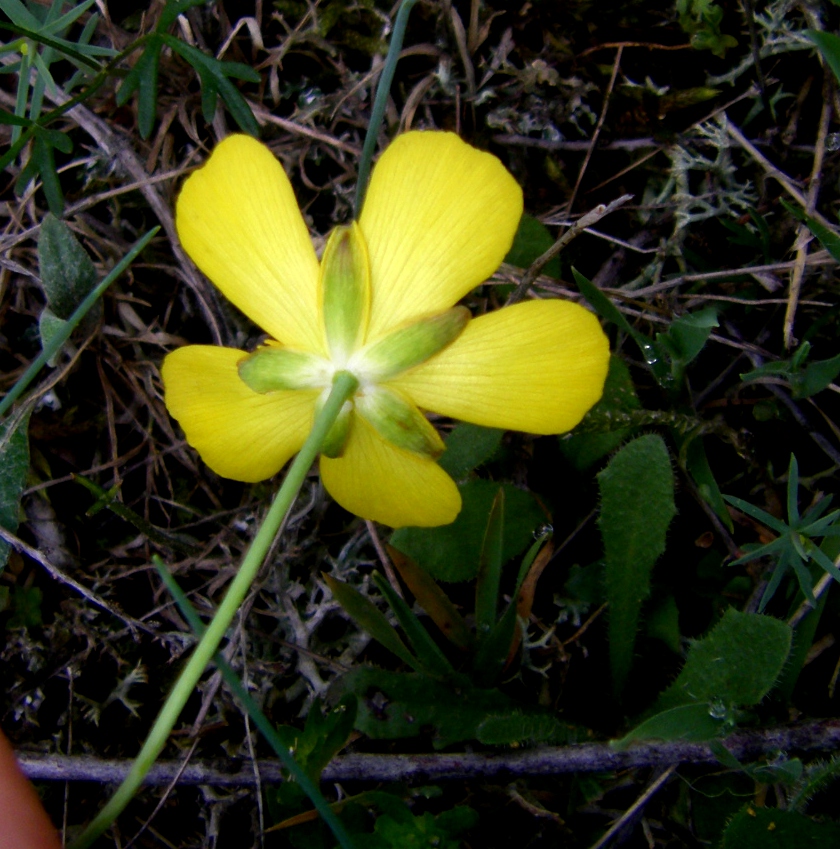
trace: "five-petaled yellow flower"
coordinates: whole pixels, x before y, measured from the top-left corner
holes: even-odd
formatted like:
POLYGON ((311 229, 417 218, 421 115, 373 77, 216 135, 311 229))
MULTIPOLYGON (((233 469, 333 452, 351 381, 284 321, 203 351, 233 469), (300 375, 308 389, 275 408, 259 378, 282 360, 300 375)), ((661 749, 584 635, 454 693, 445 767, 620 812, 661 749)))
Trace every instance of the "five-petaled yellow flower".
POLYGON ((420 409, 485 426, 543 434, 559 434, 573 428, 601 395, 609 359, 608 344, 596 318, 576 303, 535 299, 474 318, 455 303, 495 271, 511 246, 522 212, 522 191, 498 159, 445 132, 407 132, 392 143, 376 164, 359 221, 332 231, 320 264, 285 172, 268 148, 248 136, 234 135, 220 142, 205 165, 187 179, 177 202, 176 224, 184 248, 213 284, 272 338, 251 354, 216 346, 187 346, 167 355, 162 369, 167 407, 207 464, 222 476, 252 483, 275 475, 301 447, 337 370, 351 371, 360 386, 332 431, 319 461, 323 484, 336 501, 355 514, 393 526, 432 526, 453 522, 462 504, 455 483, 435 461, 444 445, 420 409))

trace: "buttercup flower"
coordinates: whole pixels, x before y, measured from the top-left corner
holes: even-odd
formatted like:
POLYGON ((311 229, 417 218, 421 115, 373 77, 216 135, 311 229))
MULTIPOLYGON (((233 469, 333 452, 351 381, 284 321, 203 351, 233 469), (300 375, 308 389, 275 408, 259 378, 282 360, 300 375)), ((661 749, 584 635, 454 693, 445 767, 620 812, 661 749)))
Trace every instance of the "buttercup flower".
POLYGON ((471 147, 449 132, 407 132, 390 145, 375 166, 360 219, 331 233, 320 265, 284 169, 266 146, 247 136, 231 135, 218 145, 205 165, 187 179, 177 202, 176 225, 184 248, 213 284, 272 338, 252 353, 214 346, 187 346, 167 355, 162 369, 167 407, 208 466, 222 476, 252 483, 275 475, 301 447, 337 370, 351 371, 360 386, 329 435, 320 460, 322 482, 334 499, 354 514, 392 526, 433 526, 452 522, 462 506, 456 485, 435 461, 444 445, 420 409, 481 425, 544 434, 562 433, 574 427, 602 393, 609 357, 607 341, 595 317, 577 304, 555 300, 532 300, 475 318, 455 303, 494 272, 511 246, 522 211, 522 191, 497 158, 471 147))

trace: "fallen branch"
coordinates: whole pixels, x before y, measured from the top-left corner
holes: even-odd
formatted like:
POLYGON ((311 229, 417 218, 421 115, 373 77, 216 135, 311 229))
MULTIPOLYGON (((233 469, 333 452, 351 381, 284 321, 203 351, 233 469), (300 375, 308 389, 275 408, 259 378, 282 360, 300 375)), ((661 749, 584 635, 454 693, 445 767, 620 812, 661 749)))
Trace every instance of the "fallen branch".
MULTIPOLYGON (((607 742, 488 753, 459 753, 398 755, 352 754, 336 757, 324 770, 322 777, 324 781, 410 781, 414 782, 474 779, 505 779, 515 776, 553 775, 576 772, 590 772, 685 764, 718 763, 708 745, 697 743, 655 741, 616 751, 607 742)), ((724 739, 723 743, 738 760, 749 761, 778 750, 788 753, 836 749, 840 744, 840 718, 798 726, 739 732, 724 739)), ((17 756, 25 774, 34 781, 89 781, 101 783, 119 782, 127 773, 133 761, 127 759, 103 759, 87 756, 48 755, 19 752, 17 756)), ((226 761, 192 761, 182 771, 179 783, 221 786, 248 786, 256 783, 254 763, 226 761)), ((183 766, 179 761, 158 761, 144 780, 148 785, 168 784, 183 766)), ((257 760, 256 765, 262 784, 275 784, 284 781, 280 764, 275 760, 257 760)))

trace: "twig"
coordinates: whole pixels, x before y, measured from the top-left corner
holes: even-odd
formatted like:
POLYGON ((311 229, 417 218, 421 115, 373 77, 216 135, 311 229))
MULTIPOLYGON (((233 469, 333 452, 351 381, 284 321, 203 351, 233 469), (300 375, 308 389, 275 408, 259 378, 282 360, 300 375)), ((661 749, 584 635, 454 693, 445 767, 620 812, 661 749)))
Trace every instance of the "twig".
MULTIPOLYGON (((766 170, 768 176, 774 178, 799 204, 803 209, 807 208, 807 198, 799 189, 794 186, 790 178, 772 164, 743 134, 726 115, 726 129, 730 136, 741 145, 748 154, 766 170)), ((835 225, 815 210, 811 216, 832 231, 835 229, 835 225)))
MULTIPOLYGON (((511 146, 518 146, 549 150, 586 151, 591 145, 591 140, 571 140, 563 139, 553 140, 533 138, 515 134, 498 134, 493 137, 494 143, 511 146)), ((601 150, 632 150, 654 148, 658 149, 664 146, 652 137, 642 137, 633 139, 617 139, 602 146, 601 150)))
POLYGON ((266 123, 275 125, 294 135, 305 137, 342 151, 354 157, 358 157, 362 150, 355 145, 349 144, 335 137, 291 120, 286 119, 276 115, 254 103, 250 103, 253 112, 258 118, 266 123))
POLYGON ((579 170, 578 176, 570 197, 566 206, 567 212, 571 212, 581 184, 591 158, 605 120, 611 96, 617 77, 623 51, 623 46, 619 46, 616 53, 609 82, 604 96, 604 100, 599 118, 591 138, 582 164, 579 170))
POLYGON ((589 227, 619 208, 633 198, 633 195, 627 194, 605 205, 601 204, 574 222, 552 246, 534 261, 523 277, 521 281, 508 300, 509 305, 518 302, 523 298, 546 264, 553 258, 577 236, 589 227))
POLYGON ((394 590, 403 600, 405 597, 388 554, 379 537, 375 523, 366 519, 366 526, 371 539, 389 583, 394 590))
POLYGON ((601 849, 627 824, 640 813, 644 807, 653 796, 671 776, 677 767, 673 764, 653 780, 632 805, 610 827, 601 838, 592 845, 589 849, 601 849))
POLYGON ((562 641, 561 645, 565 648, 568 645, 578 640, 607 608, 607 603, 605 602, 598 607, 577 630, 572 636, 562 641))
POLYGON ((632 41, 624 41, 620 42, 608 42, 599 44, 588 48, 579 54, 577 58, 579 59, 598 51, 606 49, 621 48, 644 48, 650 51, 654 50, 671 51, 678 51, 694 49, 691 44, 667 45, 652 43, 632 41))
POLYGON ((153 636, 159 636, 158 631, 142 622, 129 616, 107 602, 63 572, 49 561, 41 552, 27 544, 10 532, 0 526, 0 538, 22 553, 26 555, 44 568, 47 573, 54 579, 71 587, 95 606, 119 619, 130 628, 133 634, 136 628, 153 636))
MULTIPOLYGON (((653 741, 616 752, 607 742, 524 750, 505 750, 498 753, 462 752, 458 753, 397 755, 352 754, 336 757, 321 774, 324 781, 409 781, 416 782, 471 779, 506 779, 512 776, 532 776, 605 771, 686 764, 715 764, 717 759, 708 745, 699 743, 653 741)), ((739 760, 750 760, 775 750, 806 752, 840 748, 840 719, 829 719, 794 727, 781 727, 735 733, 721 741, 739 760)), ((105 760, 87 756, 48 755, 19 752, 17 756, 25 774, 34 781, 90 781, 104 783, 119 781, 130 769, 132 761, 125 759, 105 760)), ((254 781, 254 764, 225 760, 191 762, 182 772, 182 784, 206 784, 218 786, 252 786, 254 781)), ((146 776, 145 784, 166 785, 183 766, 181 761, 158 761, 146 776)), ((257 762, 263 784, 282 783, 282 766, 277 760, 261 760, 257 762)))
MULTIPOLYGON (((792 332, 803 279, 808 248, 813 236, 807 223, 803 222, 798 225, 796 241, 796 255, 789 285, 788 301, 783 328, 785 348, 790 349, 796 342, 792 332)), ((823 104, 805 208, 805 213, 809 216, 814 216, 815 209, 822 177, 822 168, 825 151, 825 143, 832 114, 832 108, 828 76, 826 75, 823 88, 823 104)))
MULTIPOLYGON (((790 270, 795 265, 793 261, 781 262, 719 271, 690 274, 677 276, 641 289, 633 290, 612 290, 617 295, 630 295, 635 298, 646 296, 670 289, 688 282, 718 280, 727 280, 737 276, 747 276, 755 274, 790 270)), ((806 265, 835 265, 836 261, 825 251, 820 251, 806 257, 806 265)), ((610 289, 604 291, 610 294, 610 289)))

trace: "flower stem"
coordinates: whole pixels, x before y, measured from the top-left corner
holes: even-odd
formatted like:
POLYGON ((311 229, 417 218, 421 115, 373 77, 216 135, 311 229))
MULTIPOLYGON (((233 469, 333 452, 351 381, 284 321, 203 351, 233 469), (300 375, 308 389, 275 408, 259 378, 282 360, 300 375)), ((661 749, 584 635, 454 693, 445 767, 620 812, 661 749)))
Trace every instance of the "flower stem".
POLYGON ((70 845, 70 849, 86 849, 109 827, 135 794, 163 747, 183 708, 213 656, 251 586, 276 535, 291 508, 308 471, 319 452, 322 444, 344 403, 352 396, 358 385, 356 378, 348 372, 338 372, 333 379, 333 386, 327 402, 317 416, 306 442, 294 460, 260 528, 246 553, 239 570, 216 613, 174 686, 128 775, 107 804, 76 841, 70 845))
POLYGON ((388 97, 402 46, 410 12, 417 0, 403 0, 398 11, 388 51, 380 77, 359 165, 354 207, 354 218, 359 219, 366 191, 372 158, 380 126, 385 113, 388 97))
MULTIPOLYGON (((330 805, 324 798, 318 786, 317 779, 313 780, 296 761, 293 753, 287 749, 274 727, 221 652, 216 652, 213 661, 232 693, 239 701, 289 773, 291 777, 307 795, 324 821, 329 827, 343 849, 354 849, 353 842, 330 805)), ((197 637, 206 631, 203 623, 184 592, 156 554, 152 559, 161 578, 197 637)))

